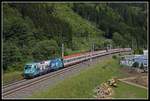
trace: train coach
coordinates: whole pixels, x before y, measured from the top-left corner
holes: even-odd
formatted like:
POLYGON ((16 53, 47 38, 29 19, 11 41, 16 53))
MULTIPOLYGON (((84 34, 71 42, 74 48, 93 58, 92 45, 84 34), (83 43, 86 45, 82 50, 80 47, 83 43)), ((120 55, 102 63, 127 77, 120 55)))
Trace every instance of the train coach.
POLYGON ((120 52, 124 51, 128 51, 131 49, 127 48, 125 49, 119 48, 121 49, 117 48, 119 49, 112 49, 107 51, 105 50, 97 51, 93 52, 89 52, 82 54, 77 54, 76 56, 68 57, 69 56, 64 57, 64 66, 66 67, 71 65, 76 64, 80 62, 88 60, 92 58, 95 58, 101 56, 108 55, 108 54, 120 52))

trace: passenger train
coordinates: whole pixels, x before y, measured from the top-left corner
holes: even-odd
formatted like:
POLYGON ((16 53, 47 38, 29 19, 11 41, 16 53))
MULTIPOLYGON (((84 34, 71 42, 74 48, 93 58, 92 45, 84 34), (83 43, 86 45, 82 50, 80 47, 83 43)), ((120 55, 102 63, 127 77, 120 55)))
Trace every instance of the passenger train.
POLYGON ((24 67, 24 78, 33 78, 37 76, 38 76, 51 72, 51 70, 57 70, 62 68, 65 67, 75 64, 76 64, 83 61, 89 60, 89 59, 105 55, 113 53, 121 52, 126 51, 131 51, 131 48, 119 48, 117 49, 110 49, 109 51, 105 50, 84 53, 82 54, 78 54, 77 56, 67 57, 67 56, 62 59, 63 58, 57 58, 46 61, 31 63, 26 64, 24 67))

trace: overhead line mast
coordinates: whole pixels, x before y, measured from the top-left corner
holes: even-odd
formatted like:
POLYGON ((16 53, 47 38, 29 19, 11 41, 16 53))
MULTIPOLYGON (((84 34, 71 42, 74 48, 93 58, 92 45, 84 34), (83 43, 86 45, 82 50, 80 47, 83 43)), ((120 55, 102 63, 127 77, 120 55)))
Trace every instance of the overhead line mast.
POLYGON ((62 42, 62 58, 64 58, 64 44, 62 42))

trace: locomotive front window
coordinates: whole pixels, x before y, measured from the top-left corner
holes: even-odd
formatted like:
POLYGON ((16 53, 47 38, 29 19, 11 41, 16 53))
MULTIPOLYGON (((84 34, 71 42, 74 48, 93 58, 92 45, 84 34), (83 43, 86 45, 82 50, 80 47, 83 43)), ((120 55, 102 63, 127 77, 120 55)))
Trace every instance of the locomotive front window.
POLYGON ((27 65, 26 64, 25 69, 27 69, 31 68, 32 65, 27 65))

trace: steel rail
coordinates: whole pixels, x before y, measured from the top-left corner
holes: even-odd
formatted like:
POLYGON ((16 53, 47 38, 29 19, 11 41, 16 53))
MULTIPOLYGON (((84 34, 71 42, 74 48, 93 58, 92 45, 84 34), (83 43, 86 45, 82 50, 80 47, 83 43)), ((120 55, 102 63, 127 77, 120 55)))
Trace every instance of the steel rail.
POLYGON ((26 81, 26 79, 24 79, 11 83, 9 83, 1 86, 4 88, 5 88, 18 84, 26 81))

